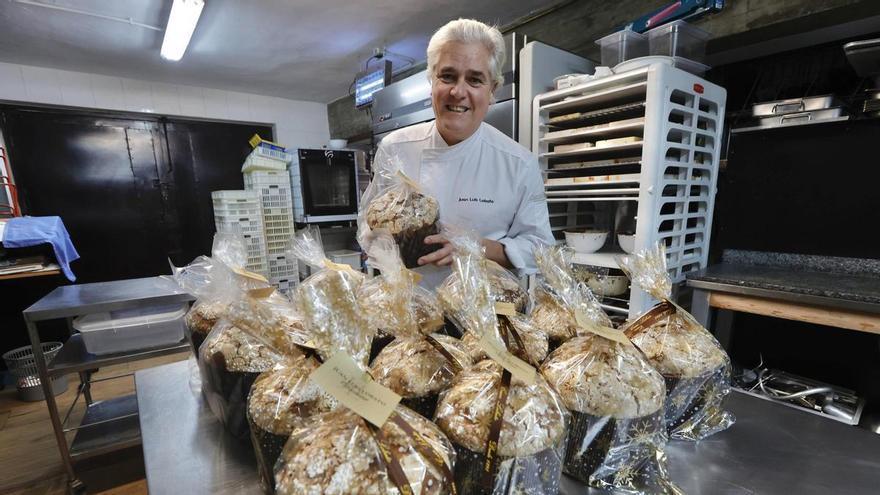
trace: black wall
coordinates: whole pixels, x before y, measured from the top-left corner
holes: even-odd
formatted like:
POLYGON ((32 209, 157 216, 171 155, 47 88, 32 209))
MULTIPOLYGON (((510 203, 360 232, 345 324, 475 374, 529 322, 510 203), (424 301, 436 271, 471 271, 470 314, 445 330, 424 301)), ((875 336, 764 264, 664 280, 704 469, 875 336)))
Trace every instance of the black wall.
MULTIPOLYGON (((880 119, 864 117, 859 113, 865 89, 874 87, 870 79, 858 76, 846 60, 841 41, 716 68, 707 77, 728 90, 728 127, 749 125, 751 104, 767 101, 830 94, 837 95, 852 113, 853 120, 732 134, 727 144, 727 161, 719 176, 711 249, 712 259, 719 260, 724 249, 735 249, 860 258, 880 258, 880 249, 875 231, 880 219, 880 170, 877 153, 880 142, 880 119)), ((731 358, 749 368, 763 361, 764 365, 856 390, 869 400, 868 410, 880 410, 880 339, 877 335, 742 313, 734 317, 731 358)))
MULTIPOLYGON (((214 230, 210 193, 214 190, 243 188, 240 166, 250 150, 248 140, 255 132, 271 140, 272 128, 264 125, 208 122, 116 113, 95 114, 73 111, 30 108, 0 107, 0 119, 24 213, 33 216, 56 215, 62 218, 81 259, 71 264, 79 283, 83 283, 169 274, 168 257, 177 265, 185 264, 198 255, 209 253, 214 230)), ((20 312, 55 287, 70 283, 61 276, 0 282, 2 343, 0 351, 27 343, 20 312)))

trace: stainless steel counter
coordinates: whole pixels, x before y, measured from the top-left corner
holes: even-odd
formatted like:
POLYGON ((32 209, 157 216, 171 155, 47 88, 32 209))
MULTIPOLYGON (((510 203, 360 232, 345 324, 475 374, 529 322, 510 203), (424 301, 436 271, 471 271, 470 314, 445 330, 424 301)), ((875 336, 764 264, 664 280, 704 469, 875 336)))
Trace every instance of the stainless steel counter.
MULTIPOLYGON (((877 493, 880 489, 880 435, 733 391, 725 405, 737 415, 737 422, 731 429, 698 443, 672 441, 667 448, 671 478, 688 494, 832 494, 839 495, 877 493)), ((136 372, 136 382, 147 479, 151 495, 177 494, 235 494, 260 493, 254 459, 248 448, 226 435, 201 398, 190 389, 190 370, 187 361, 136 372)), ((566 495, 607 493, 565 478, 560 492, 566 495)))

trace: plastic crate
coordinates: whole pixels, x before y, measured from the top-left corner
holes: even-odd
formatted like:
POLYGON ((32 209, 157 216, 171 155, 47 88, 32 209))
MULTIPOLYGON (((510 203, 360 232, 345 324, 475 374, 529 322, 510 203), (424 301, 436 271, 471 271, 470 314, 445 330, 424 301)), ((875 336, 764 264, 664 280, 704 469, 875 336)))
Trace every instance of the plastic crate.
POLYGON ((294 278, 298 277, 299 272, 297 260, 285 255, 269 255, 267 264, 268 278, 273 279, 294 278))
POLYGON ((256 191, 240 190, 223 190, 211 192, 213 207, 215 211, 227 215, 261 215, 261 207, 260 196, 256 191))
POLYGON ((263 208, 288 208, 292 209, 293 204, 289 176, 286 171, 261 171, 244 172, 244 180, 245 188, 249 190, 257 191, 261 200, 261 204, 263 208))
POLYGON ((600 45, 601 49, 601 62, 602 66, 613 67, 622 62, 638 57, 647 56, 649 47, 647 36, 633 31, 625 29, 596 40, 596 44, 600 45))
POLYGON ((278 291, 288 296, 295 288, 299 283, 299 279, 297 275, 293 275, 289 277, 269 278, 269 283, 274 286, 275 286, 278 291))
POLYGON ((286 164, 291 162, 295 156, 285 150, 280 150, 274 147, 262 143, 253 149, 250 156, 256 156, 281 161, 286 164))
POLYGON ((649 39, 650 55, 681 57, 701 63, 705 61, 706 47, 710 34, 703 30, 695 27, 682 20, 677 20, 650 30, 646 33, 649 39))

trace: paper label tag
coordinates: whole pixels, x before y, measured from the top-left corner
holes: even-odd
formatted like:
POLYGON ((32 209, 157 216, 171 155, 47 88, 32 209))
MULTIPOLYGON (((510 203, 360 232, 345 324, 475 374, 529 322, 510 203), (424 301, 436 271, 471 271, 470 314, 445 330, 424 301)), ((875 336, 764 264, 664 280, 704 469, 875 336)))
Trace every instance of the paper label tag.
POLYGON ((336 263, 328 259, 323 259, 323 263, 327 268, 332 269, 338 271, 345 271, 345 270, 354 272, 354 269, 349 265, 340 263, 336 263))
POLYGON ((311 380, 341 403, 374 425, 381 428, 402 398, 389 389, 377 383, 364 371, 358 366, 352 358, 343 352, 337 352, 328 360, 310 375, 311 380))
POLYGON ((508 351, 505 346, 491 335, 487 334, 482 336, 479 342, 481 347, 489 357, 498 363, 505 369, 509 371, 513 376, 527 385, 531 385, 535 383, 535 368, 517 357, 508 351))
POLYGON ((275 287, 271 286, 270 287, 247 290, 247 294, 250 296, 259 299, 263 299, 268 297, 272 295, 275 291, 275 287))
POLYGON ((245 270, 241 268, 236 267, 232 269, 235 273, 243 277, 249 278, 261 282, 268 283, 268 280, 263 276, 257 273, 252 272, 245 270))
POLYGON ((627 336, 621 331, 598 325, 586 319, 586 318, 580 311, 576 311, 575 317, 579 327, 587 331, 598 335, 604 338, 626 345, 633 345, 627 336))
POLYGON ((516 307, 513 303, 501 302, 495 302, 495 313, 499 315, 512 316, 516 316, 516 307))

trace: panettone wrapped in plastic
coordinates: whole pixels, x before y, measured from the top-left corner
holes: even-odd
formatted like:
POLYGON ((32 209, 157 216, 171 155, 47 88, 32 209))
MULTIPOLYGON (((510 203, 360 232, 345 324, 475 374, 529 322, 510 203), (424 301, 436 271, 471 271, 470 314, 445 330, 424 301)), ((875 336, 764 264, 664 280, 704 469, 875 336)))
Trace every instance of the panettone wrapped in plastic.
POLYGON ((287 356, 296 356, 315 348, 314 338, 312 334, 306 327, 304 319, 300 313, 297 305, 278 292, 274 292, 266 297, 258 297, 247 294, 242 294, 229 304, 227 311, 227 319, 239 328, 271 348, 279 354, 287 356))
POLYGON ((298 285, 292 297, 297 312, 303 320, 306 331, 312 340, 311 344, 325 360, 338 351, 343 351, 366 368, 372 338, 375 333, 371 328, 357 296, 359 290, 365 279, 364 274, 353 270, 350 266, 334 263, 326 258, 317 228, 299 230, 291 243, 290 254, 314 267, 313 274, 298 285))
POLYGON ((572 252, 570 248, 555 246, 540 246, 535 249, 535 257, 540 273, 539 284, 535 289, 535 305, 530 315, 532 324, 546 332, 552 343, 559 344, 577 335, 583 335, 585 331, 578 325, 575 316, 575 311, 579 312, 582 318, 602 327, 613 327, 612 322, 602 309, 598 301, 586 285, 581 282, 575 277, 571 263, 572 252))
POLYGON ((341 495, 358 494, 401 494, 400 485, 406 486, 411 494, 442 495, 451 493, 451 475, 455 461, 455 453, 450 443, 436 425, 403 406, 397 406, 393 414, 380 429, 369 424, 359 416, 344 407, 321 416, 307 426, 296 430, 287 443, 275 469, 276 491, 279 495, 300 494, 341 495))
POLYGON ((406 267, 411 268, 418 266, 418 259, 440 248, 439 244, 424 244, 424 238, 439 233, 439 204, 437 200, 424 192, 417 182, 403 173, 400 158, 395 155, 383 160, 382 155, 377 158, 376 174, 365 192, 361 202, 362 208, 359 214, 359 241, 364 248, 369 250, 369 234, 371 230, 383 229, 388 231, 399 245, 402 258, 406 267))
MULTIPOLYGON (((549 353, 549 345, 548 336, 544 330, 532 324, 529 318, 523 315, 517 314, 506 317, 520 338, 525 349, 521 348, 519 342, 515 339, 509 339, 508 346, 510 352, 524 361, 537 365, 543 362, 549 353)), ((465 350, 475 363, 489 357, 480 345, 480 338, 476 333, 468 331, 464 333, 461 342, 465 350)))
POLYGON ((383 230, 372 231, 368 252, 368 261, 371 267, 379 270, 380 275, 367 280, 361 286, 357 295, 371 328, 377 329, 380 335, 395 337, 415 337, 429 334, 443 328, 444 322, 442 310, 434 294, 416 284, 417 274, 407 269, 402 262, 398 248, 390 234, 383 230))
POLYGON ((235 326, 224 317, 215 325, 200 348, 198 362, 202 383, 202 392, 211 410, 229 432, 239 440, 246 441, 249 437, 247 417, 247 399, 251 386, 260 374, 271 369, 284 358, 269 346, 235 326))
POLYGON ((269 287, 269 282, 235 274, 234 268, 243 268, 247 260, 246 247, 241 237, 232 233, 217 232, 214 238, 212 250, 212 257, 200 256, 196 258, 189 264, 181 268, 173 267, 171 279, 182 288, 197 298, 192 307, 185 316, 186 330, 195 356, 198 357, 199 348, 213 327, 226 313, 230 302, 234 300, 239 292, 269 287))
MULTIPOLYGON (((527 493, 531 494, 558 493, 565 451, 568 414, 558 396, 539 374, 535 373, 532 382, 523 381, 494 361, 487 358, 457 375, 450 388, 441 395, 434 420, 454 444, 457 452, 456 481, 460 493, 527 493)), ((514 329, 495 314, 496 309, 478 237, 466 233, 448 236, 456 247, 453 269, 458 277, 463 304, 459 309, 462 320, 468 322, 469 331, 484 339, 494 339, 496 343, 509 342, 514 329)))
POLYGON ((267 492, 274 491, 274 468, 288 439, 294 430, 306 426, 313 418, 336 409, 339 405, 334 398, 326 393, 316 384, 309 379, 310 375, 321 365, 314 356, 300 355, 277 363, 272 369, 261 374, 253 384, 249 395, 247 416, 261 483, 267 492))
POLYGON ((535 384, 529 385, 512 378, 505 401, 497 448, 497 467, 487 482, 484 473, 487 446, 493 421, 493 412, 499 399, 503 372, 501 366, 488 358, 456 376, 451 387, 441 395, 434 420, 457 448, 456 479, 460 493, 479 493, 484 489, 486 493, 499 494, 510 493, 557 494, 565 454, 568 414, 557 395, 540 375, 536 375, 535 384))
POLYGON ((565 472, 597 488, 614 489, 630 493, 675 494, 679 490, 669 481, 663 449, 666 443, 664 412, 665 387, 663 378, 647 361, 635 347, 588 333, 565 342, 551 354, 541 367, 541 373, 557 392, 572 415, 566 452, 565 472))
POLYGON ((473 361, 464 348, 462 342, 455 338, 441 334, 433 334, 424 336, 397 338, 382 350, 371 364, 371 375, 380 384, 390 389, 402 397, 401 403, 430 419, 434 414, 439 394, 448 388, 456 374, 472 366, 473 361))
MULTIPOLYGON (((487 279, 490 293, 494 301, 513 304, 517 312, 524 313, 528 310, 529 297, 527 292, 512 273, 493 261, 481 256, 478 258, 487 279)), ((463 332, 468 329, 469 324, 463 316, 461 309, 466 303, 466 299, 463 295, 464 291, 458 271, 453 269, 451 273, 441 284, 437 289, 438 298, 445 313, 459 328, 463 332)))
POLYGON ((625 326, 624 332, 644 354, 650 363, 665 378, 667 394, 665 417, 667 428, 671 438, 698 440, 729 427, 736 420, 731 413, 722 409, 723 398, 729 393, 730 373, 730 359, 714 337, 686 311, 669 300, 672 284, 667 269, 664 244, 618 260, 621 268, 631 279, 633 286, 638 287, 661 302, 625 326))

